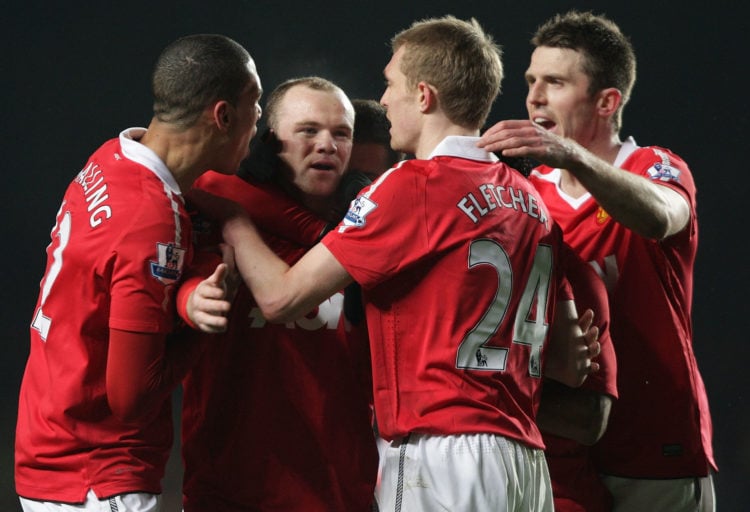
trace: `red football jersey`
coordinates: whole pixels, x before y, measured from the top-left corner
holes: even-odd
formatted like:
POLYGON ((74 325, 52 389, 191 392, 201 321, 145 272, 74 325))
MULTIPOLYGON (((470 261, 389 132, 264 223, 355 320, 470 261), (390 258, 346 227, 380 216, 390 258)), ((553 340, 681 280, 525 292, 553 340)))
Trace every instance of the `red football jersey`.
MULTIPOLYGON (((370 509, 377 472, 377 452, 372 425, 369 353, 365 327, 348 327, 342 313, 343 293, 337 293, 304 318, 282 325, 267 323, 246 287, 242 285, 233 303, 227 334, 210 336, 209 347, 184 382, 183 409, 184 508, 186 512, 248 510, 353 511, 370 509)), ((209 171, 196 182, 196 186, 240 203, 256 221, 268 245, 289 264, 295 263, 316 241, 325 223, 273 186, 254 186, 236 176, 223 176, 209 171)))
POLYGON ((84 501, 89 488, 101 497, 136 491, 158 493, 172 442, 172 425, 169 401, 149 424, 124 425, 111 414, 106 395, 105 376, 110 328, 147 333, 165 333, 173 329, 174 285, 192 256, 190 223, 176 182, 167 168, 151 150, 131 139, 140 137, 144 129, 131 129, 101 146, 69 186, 62 202, 47 250, 47 264, 31 326, 30 353, 21 386, 16 437, 15 479, 17 494, 28 498, 72 503, 84 501))
POLYGON ((631 138, 623 146, 615 163, 618 167, 678 191, 685 197, 692 210, 688 226, 681 232, 662 241, 656 241, 639 236, 612 219, 588 194, 574 200, 559 189, 560 171, 542 166, 529 177, 539 191, 553 218, 561 225, 566 240, 602 277, 610 295, 611 333, 617 358, 619 399, 613 406, 607 432, 593 450, 599 471, 618 476, 640 478, 671 478, 707 475, 710 467, 715 467, 711 442, 712 426, 705 388, 693 353, 691 316, 694 265, 698 239, 694 181, 686 163, 671 151, 657 147, 638 148, 631 138))
MULTIPOLYGON (((542 432, 545 445, 545 456, 548 464, 556 512, 609 512, 612 508, 612 497, 609 491, 604 485, 590 455, 590 448, 573 440, 542 432)), ((572 249, 565 245, 570 254, 564 258, 565 274, 573 289, 576 304, 579 314, 586 309, 592 309, 595 313, 594 323, 599 329, 599 341, 601 345, 601 353, 596 359, 600 367, 599 371, 589 375, 581 388, 609 395, 614 398, 618 396, 616 387, 617 365, 610 333, 610 313, 606 290, 602 281, 598 279, 594 270, 573 253, 572 249)))
POLYGON ((474 137, 447 137, 428 160, 408 160, 381 176, 352 203, 344 221, 322 241, 364 290, 372 356, 375 409, 381 436, 389 441, 412 432, 440 435, 491 433, 515 439, 531 447, 544 447, 535 422, 549 321, 553 316, 556 296, 569 297, 569 291, 561 279, 556 265, 562 236, 525 177, 478 148, 474 137))

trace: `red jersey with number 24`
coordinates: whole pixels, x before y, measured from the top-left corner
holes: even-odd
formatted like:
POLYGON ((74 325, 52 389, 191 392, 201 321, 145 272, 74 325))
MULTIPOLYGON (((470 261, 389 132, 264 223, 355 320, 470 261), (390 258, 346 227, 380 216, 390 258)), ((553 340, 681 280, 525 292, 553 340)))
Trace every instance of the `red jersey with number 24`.
POLYGON ((531 447, 543 448, 542 438, 535 423, 549 322, 554 312, 555 297, 570 298, 570 289, 560 276, 556 265, 562 237, 533 189, 521 174, 477 148, 474 137, 447 137, 427 160, 408 160, 381 176, 353 202, 343 222, 322 241, 355 280, 363 286, 371 345, 375 409, 380 435, 388 441, 413 432, 441 435, 488 433, 509 437, 531 447))

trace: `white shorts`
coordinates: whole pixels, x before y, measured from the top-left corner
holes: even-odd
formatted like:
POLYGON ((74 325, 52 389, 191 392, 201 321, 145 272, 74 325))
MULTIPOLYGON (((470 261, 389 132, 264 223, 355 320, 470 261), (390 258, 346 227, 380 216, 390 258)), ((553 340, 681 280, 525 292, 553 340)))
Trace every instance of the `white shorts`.
POLYGON ((412 434, 403 439, 390 442, 379 439, 380 464, 375 494, 378 510, 382 512, 406 512, 448 510, 454 511, 533 512, 553 512, 553 501, 549 475, 543 451, 530 448, 504 437, 488 434, 438 436, 412 434))
POLYGON ((31 500, 19 497, 23 512, 144 512, 160 512, 161 495, 145 493, 129 493, 100 500, 90 489, 83 504, 69 504, 57 502, 31 500))
POLYGON ((714 512, 716 508, 712 476, 675 479, 634 479, 603 475, 602 480, 614 497, 614 505, 613 512, 641 512, 645 510, 652 512, 714 512))

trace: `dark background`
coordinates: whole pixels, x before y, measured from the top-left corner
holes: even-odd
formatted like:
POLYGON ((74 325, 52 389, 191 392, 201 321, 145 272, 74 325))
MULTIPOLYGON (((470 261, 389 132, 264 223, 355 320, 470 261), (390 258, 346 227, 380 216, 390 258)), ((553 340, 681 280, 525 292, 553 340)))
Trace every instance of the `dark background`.
MULTIPOLYGON (((0 23, 3 115, 1 144, 4 169, 2 240, 6 240, 1 324, 7 331, 0 367, 0 394, 5 405, 0 411, 0 511, 19 510, 13 488, 12 450, 18 388, 28 350, 28 327, 44 266, 44 251, 64 189, 96 147, 128 126, 147 126, 151 115, 149 76, 158 52, 175 38, 193 32, 225 33, 245 46, 254 57, 266 92, 289 77, 316 74, 336 81, 352 97, 380 98, 383 86, 382 69, 390 57, 388 42, 392 35, 419 18, 452 14, 462 18, 476 17, 503 47, 506 77, 489 122, 507 118, 525 118, 523 74, 531 51, 528 39, 538 24, 554 13, 573 7, 608 14, 632 37, 638 59, 638 80, 624 118, 623 136, 633 134, 640 145, 662 144, 683 157, 689 163, 697 184, 701 239, 695 278, 694 318, 695 348, 708 392, 715 425, 714 444, 720 471, 715 480, 720 511, 744 510, 750 497, 750 417, 746 382, 749 306, 746 290, 750 284, 743 254, 745 234, 733 235, 747 226, 742 205, 749 187, 745 169, 740 166, 739 152, 747 147, 748 109, 746 69, 748 44, 739 5, 733 13, 713 3, 711 8, 687 8, 685 3, 635 0, 619 3, 554 1, 541 2, 473 1, 279 2, 264 1, 100 2, 6 2, 0 23)), ((165 511, 179 510, 179 460, 173 457, 165 484, 165 511)))

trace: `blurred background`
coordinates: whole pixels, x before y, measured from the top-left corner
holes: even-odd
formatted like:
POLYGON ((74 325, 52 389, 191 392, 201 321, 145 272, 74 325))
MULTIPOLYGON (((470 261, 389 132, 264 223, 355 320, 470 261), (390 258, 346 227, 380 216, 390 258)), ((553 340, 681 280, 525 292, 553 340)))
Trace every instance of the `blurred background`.
MULTIPOLYGON (((744 226, 742 204, 750 187, 739 157, 747 138, 749 108, 743 66, 749 46, 739 7, 720 11, 716 5, 700 12, 681 3, 646 0, 612 3, 589 1, 393 1, 215 1, 43 2, 5 2, 0 22, 3 118, 0 141, 4 170, 2 239, 6 242, 1 326, 7 328, 0 366, 0 395, 5 405, 0 410, 0 511, 20 510, 13 486, 13 444, 18 388, 28 350, 28 328, 44 266, 44 251, 64 189, 96 147, 128 126, 146 126, 151 118, 150 70, 162 47, 182 35, 201 32, 225 33, 245 46, 253 55, 266 92, 288 77, 317 74, 337 82, 352 97, 379 99, 383 89, 382 69, 390 57, 389 37, 418 19, 449 14, 462 18, 475 17, 503 47, 506 79, 489 121, 526 117, 524 102, 526 87, 523 78, 531 50, 528 40, 538 24, 555 13, 573 8, 607 14, 632 38, 638 59, 638 77, 630 104, 625 110, 622 136, 633 135, 640 145, 661 145, 671 149, 688 161, 697 183, 700 244, 695 280, 694 315, 695 350, 709 395, 714 422, 714 446, 720 471, 715 480, 720 511, 745 510, 750 497, 750 415, 746 365, 749 337, 741 321, 750 320, 750 273, 743 255, 744 226)), ((165 512, 178 511, 181 468, 176 445, 165 482, 165 512)))

